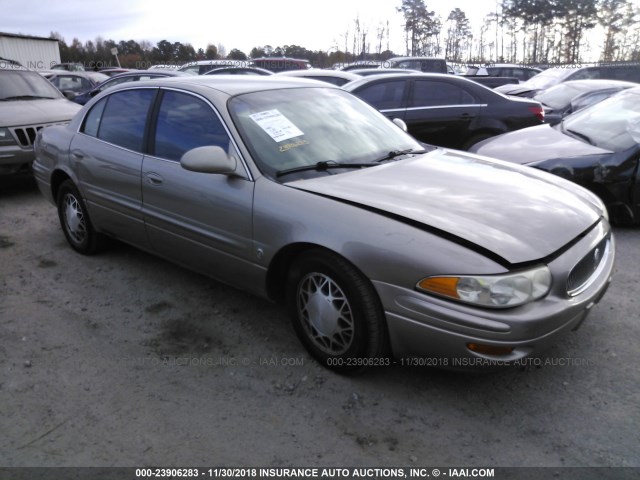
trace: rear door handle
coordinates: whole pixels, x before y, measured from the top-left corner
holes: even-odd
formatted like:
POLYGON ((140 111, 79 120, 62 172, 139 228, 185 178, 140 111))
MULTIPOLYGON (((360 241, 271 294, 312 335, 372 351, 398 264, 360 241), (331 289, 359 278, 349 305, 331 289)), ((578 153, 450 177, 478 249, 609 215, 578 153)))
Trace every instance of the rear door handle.
POLYGON ((76 151, 71 152, 71 155, 74 159, 79 160, 83 159, 84 157, 84 155, 80 152, 76 150, 76 151))
POLYGON ((146 177, 147 183, 151 184, 152 185, 159 185, 163 183, 163 178, 158 174, 154 172, 147 172, 143 175, 146 177))

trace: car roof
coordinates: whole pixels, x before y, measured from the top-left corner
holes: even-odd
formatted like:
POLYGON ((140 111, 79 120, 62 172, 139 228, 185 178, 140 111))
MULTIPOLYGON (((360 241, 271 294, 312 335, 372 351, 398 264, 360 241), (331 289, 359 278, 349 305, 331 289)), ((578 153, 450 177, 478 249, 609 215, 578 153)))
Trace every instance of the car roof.
POLYGON ((355 73, 348 71, 335 70, 315 69, 308 69, 304 70, 292 70, 275 73, 279 76, 304 77, 314 76, 319 77, 337 77, 352 80, 360 79, 362 77, 355 73))
POLYGON ((437 73, 426 73, 415 71, 412 73, 410 72, 406 73, 388 73, 377 75, 366 76, 348 83, 343 86, 344 89, 350 91, 360 86, 390 78, 410 80, 409 79, 429 78, 436 79, 446 79, 455 82, 469 82, 474 85, 480 85, 471 80, 458 76, 449 74, 437 73))
POLYGON ((119 73, 110 77, 110 79, 122 78, 132 76, 146 75, 163 77, 164 76, 179 76, 183 77, 188 75, 183 72, 179 72, 174 70, 145 70, 141 69, 139 70, 130 70, 119 73))
POLYGON ((313 82, 308 79, 273 75, 269 76, 209 75, 201 75, 197 76, 175 76, 137 82, 131 82, 116 86, 107 91, 111 92, 122 89, 149 86, 162 86, 183 88, 204 93, 208 89, 214 90, 232 96, 260 91, 285 89, 290 88, 305 88, 316 87, 341 89, 339 87, 323 82, 313 82))

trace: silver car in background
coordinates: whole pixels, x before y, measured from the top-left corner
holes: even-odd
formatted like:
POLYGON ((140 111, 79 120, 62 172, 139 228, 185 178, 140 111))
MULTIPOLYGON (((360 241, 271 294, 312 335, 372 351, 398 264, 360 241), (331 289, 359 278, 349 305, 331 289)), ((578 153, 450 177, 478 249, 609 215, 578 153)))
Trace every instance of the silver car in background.
POLYGON ((367 104, 337 87, 290 78, 204 76, 136 82, 107 90, 90 101, 67 127, 48 128, 38 136, 34 169, 40 190, 57 208, 62 229, 70 245, 81 254, 98 252, 108 235, 245 290, 286 305, 297 334, 310 353, 325 366, 343 372, 392 363, 394 359, 429 359, 429 365, 452 367, 517 361, 536 353, 579 326, 610 283, 614 260, 614 240, 603 203, 587 190, 550 174, 461 152, 423 146, 367 104))

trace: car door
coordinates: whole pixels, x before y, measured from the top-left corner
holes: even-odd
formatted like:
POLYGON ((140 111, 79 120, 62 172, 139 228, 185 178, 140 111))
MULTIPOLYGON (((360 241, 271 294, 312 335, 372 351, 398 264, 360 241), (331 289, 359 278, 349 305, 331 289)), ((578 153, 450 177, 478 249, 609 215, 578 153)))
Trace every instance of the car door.
POLYGON ((97 228, 113 236, 146 248, 147 244, 142 215, 141 172, 148 117, 157 89, 123 90, 104 97, 89 110, 78 133, 74 136, 70 148, 70 160, 74 169, 77 173, 79 185, 84 195, 93 220, 97 228))
POLYGON ((150 143, 150 154, 143 158, 142 184, 144 220, 152 249, 161 255, 232 284, 243 284, 244 269, 250 269, 249 261, 252 239, 252 213, 254 183, 248 175, 227 175, 192 172, 181 167, 180 158, 187 151, 197 147, 212 145, 221 147, 241 163, 241 158, 224 124, 212 106, 202 98, 189 93, 168 89, 162 91, 150 143))
POLYGON ((440 78, 423 78, 412 81, 412 88, 410 92, 404 120, 408 127, 408 131, 418 140, 440 146, 455 148, 461 148, 472 135, 470 128, 471 123, 477 118, 481 111, 481 106, 473 94, 461 86, 440 78))
POLYGON ((396 118, 403 119, 405 114, 405 101, 409 83, 406 79, 392 79, 376 79, 376 81, 365 85, 353 93, 391 119, 396 118))

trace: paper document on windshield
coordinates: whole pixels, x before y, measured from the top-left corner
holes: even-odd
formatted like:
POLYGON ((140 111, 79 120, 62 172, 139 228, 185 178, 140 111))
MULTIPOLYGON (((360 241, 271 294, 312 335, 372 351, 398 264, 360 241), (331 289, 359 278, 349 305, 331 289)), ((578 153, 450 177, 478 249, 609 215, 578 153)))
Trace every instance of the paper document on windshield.
POLYGON ((299 129, 288 119, 276 109, 261 112, 250 115, 250 118, 254 120, 269 136, 277 142, 278 142, 303 135, 305 134, 299 129))

